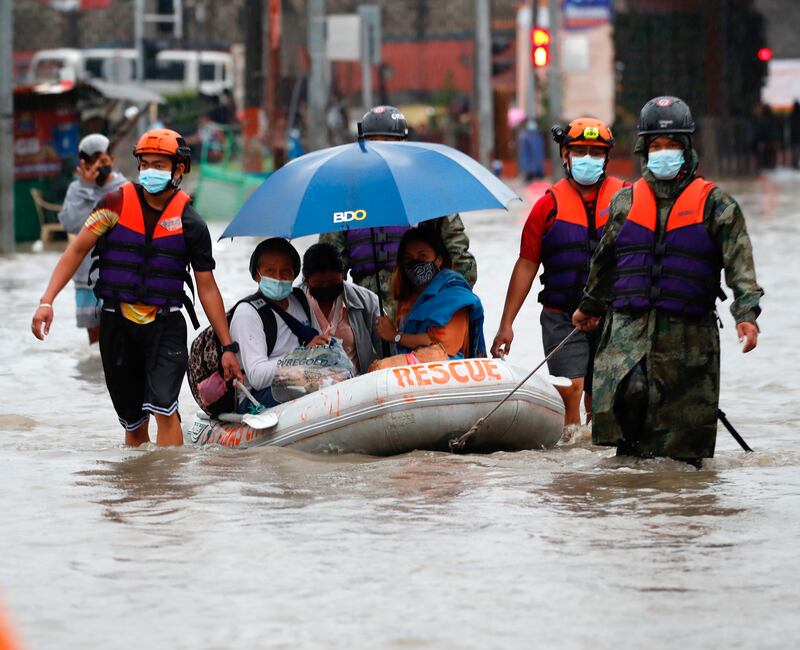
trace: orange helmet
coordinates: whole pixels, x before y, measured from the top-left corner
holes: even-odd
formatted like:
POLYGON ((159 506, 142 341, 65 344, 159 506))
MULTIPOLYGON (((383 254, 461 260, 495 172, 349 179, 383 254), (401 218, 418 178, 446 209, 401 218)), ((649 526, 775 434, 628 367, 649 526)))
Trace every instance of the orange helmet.
POLYGON ((182 136, 173 130, 163 128, 148 130, 140 137, 132 153, 136 157, 147 154, 157 154, 170 156, 185 165, 185 173, 189 173, 191 165, 190 160, 191 150, 182 136))
POLYGON ((614 144, 614 138, 610 128, 602 121, 592 118, 583 117, 573 120, 565 129, 557 125, 552 128, 553 139, 558 143, 562 149, 572 144, 577 144, 603 147, 609 150, 614 144))

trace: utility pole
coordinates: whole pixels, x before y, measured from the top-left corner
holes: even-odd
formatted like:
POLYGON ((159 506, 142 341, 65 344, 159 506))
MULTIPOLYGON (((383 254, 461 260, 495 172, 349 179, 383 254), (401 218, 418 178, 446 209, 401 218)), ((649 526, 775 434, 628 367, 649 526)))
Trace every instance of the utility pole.
POLYGON ((537 90, 536 85, 537 82, 536 69, 531 60, 531 44, 530 42, 532 30, 537 27, 538 0, 530 0, 530 8, 531 24, 528 33, 528 42, 527 53, 529 73, 526 101, 526 109, 527 117, 537 118, 536 93, 537 90))
MULTIPOLYGON (((549 0, 549 11, 551 42, 550 52, 551 56, 549 74, 549 115, 551 124, 558 124, 562 123, 561 93, 561 61, 562 27, 561 0, 549 0)), ((563 177, 563 170, 559 144, 551 140, 550 145, 550 153, 553 181, 563 177)))
POLYGON ((144 64, 145 60, 144 53, 144 0, 134 0, 134 46, 137 52, 136 69, 136 79, 143 84, 145 77, 144 64))
POLYGON ((245 8, 247 17, 245 39, 245 101, 243 126, 243 165, 246 172, 262 172, 263 163, 260 114, 262 106, 262 90, 264 82, 263 69, 264 65, 263 48, 264 24, 263 0, 246 0, 245 8))
POLYGON ((381 46, 380 9, 378 5, 359 5, 358 12, 360 19, 360 50, 362 74, 362 99, 365 111, 370 109, 374 105, 373 94, 373 65, 381 63, 380 50, 381 46))
POLYGON ((13 49, 12 40, 13 0, 0 0, 0 254, 13 253, 15 245, 14 222, 14 153, 13 130, 13 49))
POLYGON ((267 63, 266 108, 267 122, 270 134, 270 147, 272 151, 274 167, 276 170, 284 165, 286 161, 286 152, 287 126, 284 110, 277 105, 278 85, 281 75, 282 6, 281 0, 268 0, 268 14, 267 63))
POLYGON ((491 163, 490 157, 494 142, 493 105, 491 82, 491 39, 490 0, 475 0, 475 84, 477 99, 479 145, 478 150, 478 159, 484 166, 489 167, 491 163))
POLYGON ((326 39, 326 17, 325 0, 307 0, 308 31, 307 36, 307 41, 310 58, 310 69, 307 93, 308 99, 309 144, 313 151, 326 147, 326 129, 325 114, 327 95, 327 88, 325 71, 326 55, 325 47, 326 39))

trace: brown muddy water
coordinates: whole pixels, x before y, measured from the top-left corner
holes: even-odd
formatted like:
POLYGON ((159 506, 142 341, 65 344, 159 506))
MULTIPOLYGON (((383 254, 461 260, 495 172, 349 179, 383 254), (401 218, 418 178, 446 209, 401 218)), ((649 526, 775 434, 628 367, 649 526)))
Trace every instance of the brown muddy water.
MULTIPOLYGON (((0 259, 0 537, 0 596, 28 649, 138 648, 203 649, 250 648, 792 648, 800 645, 800 452, 798 446, 797 246, 800 241, 800 174, 780 172, 756 180, 722 184, 739 198, 750 223, 760 281, 767 291, 758 350, 742 356, 728 309, 724 306, 722 407, 756 452, 746 456, 721 429, 715 458, 701 472, 672 461, 618 462, 609 450, 593 447, 585 434, 550 451, 460 457, 423 452, 385 459, 354 456, 312 456, 280 449, 250 450, 127 448, 105 389, 99 357, 75 326, 71 286, 56 301, 56 321, 49 340, 40 344, 30 334, 30 319, 58 252, 23 253, 0 259)), ((487 311, 486 337, 494 336, 526 211, 519 207, 510 214, 489 213, 464 216, 479 263, 479 292, 487 311)), ((254 289, 245 269, 253 240, 219 244, 217 277, 227 304, 254 289)), ((531 298, 518 318, 512 363, 532 368, 542 357, 537 308, 531 298)), ((195 409, 185 386, 180 409, 186 421, 195 409)))

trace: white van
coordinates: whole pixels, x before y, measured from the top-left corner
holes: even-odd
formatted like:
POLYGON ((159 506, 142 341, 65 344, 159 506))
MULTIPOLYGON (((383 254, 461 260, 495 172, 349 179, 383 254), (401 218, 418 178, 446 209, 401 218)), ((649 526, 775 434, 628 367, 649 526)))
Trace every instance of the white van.
MULTIPOLYGON (((229 52, 206 50, 164 50, 157 53, 154 69, 148 71, 143 85, 162 94, 169 94, 196 90, 205 94, 219 94, 225 89, 234 89, 233 57, 229 52)), ((29 82, 33 83, 82 80, 96 78, 119 83, 126 83, 137 78, 138 59, 136 50, 131 48, 91 48, 82 50, 63 48, 39 51, 32 58, 29 70, 29 82)))
POLYGON ((181 50, 162 50, 156 56, 156 70, 149 70, 145 85, 155 91, 164 94, 188 90, 196 90, 203 94, 214 95, 220 94, 224 89, 234 89, 233 58, 229 52, 204 50, 199 51, 181 50))
POLYGON ((40 50, 31 59, 28 76, 28 81, 32 84, 37 83, 67 81, 75 81, 86 78, 82 52, 76 49, 60 48, 62 49, 40 50))
POLYGON ((87 77, 101 79, 112 82, 121 83, 127 83, 138 78, 138 61, 137 50, 130 48, 119 49, 105 48, 91 48, 82 50, 84 61, 84 69, 87 77))

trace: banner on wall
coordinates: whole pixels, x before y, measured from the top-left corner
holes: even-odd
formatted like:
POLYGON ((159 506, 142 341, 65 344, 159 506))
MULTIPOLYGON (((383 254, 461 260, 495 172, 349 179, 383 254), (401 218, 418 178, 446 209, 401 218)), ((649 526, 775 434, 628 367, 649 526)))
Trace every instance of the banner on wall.
POLYGON ((581 29, 601 25, 611 21, 613 13, 613 0, 564 0, 562 7, 563 25, 566 30, 581 29))
POLYGON ((14 180, 38 179, 59 175, 64 160, 74 158, 78 146, 79 124, 77 111, 70 109, 56 109, 52 110, 24 110, 15 113, 14 126, 14 180))

